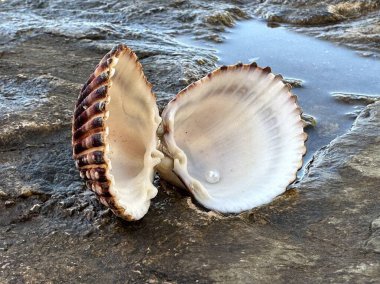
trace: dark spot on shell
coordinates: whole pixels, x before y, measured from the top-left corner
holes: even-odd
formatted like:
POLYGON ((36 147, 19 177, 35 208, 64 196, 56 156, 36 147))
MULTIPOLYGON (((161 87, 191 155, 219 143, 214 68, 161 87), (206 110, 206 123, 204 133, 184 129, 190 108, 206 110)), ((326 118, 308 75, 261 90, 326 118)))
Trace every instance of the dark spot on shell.
POLYGON ((92 146, 94 147, 98 147, 103 146, 104 140, 103 142, 103 137, 101 133, 97 133, 95 134, 91 137, 92 141, 92 146))
POLYGON ((256 62, 252 62, 249 67, 252 68, 257 68, 257 63, 256 62))
POLYGON ((94 152, 93 153, 93 159, 95 164, 101 164, 105 162, 104 160, 104 156, 102 151, 96 151, 94 152))
POLYGON ((264 68, 263 71, 267 73, 270 73, 271 72, 271 68, 268 66, 264 68))
POLYGON ((95 82, 94 82, 96 86, 100 85, 105 82, 109 79, 109 75, 108 72, 104 72, 100 74, 95 80, 95 82))
POLYGON ((92 122, 92 127, 93 129, 100 128, 104 126, 104 122, 102 117, 97 117, 93 119, 92 122))

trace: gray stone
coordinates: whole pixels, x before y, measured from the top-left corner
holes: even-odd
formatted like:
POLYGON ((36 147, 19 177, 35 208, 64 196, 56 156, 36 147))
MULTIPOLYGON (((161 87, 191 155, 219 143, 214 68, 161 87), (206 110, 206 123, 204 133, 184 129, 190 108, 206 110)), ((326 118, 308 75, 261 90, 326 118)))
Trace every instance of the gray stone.
POLYGON ((372 231, 376 231, 376 230, 380 229, 380 217, 372 221, 371 225, 371 229, 372 231))
POLYGON ((2 199, 6 199, 8 196, 9 195, 2 190, 0 190, 0 198, 2 199))
POLYGON ((357 94, 345 93, 339 92, 335 92, 331 94, 335 99, 344 103, 352 104, 356 104, 358 103, 366 105, 371 104, 379 100, 380 99, 379 96, 372 96, 357 94))
POLYGON ((369 239, 366 243, 365 248, 368 250, 372 251, 376 253, 380 253, 380 235, 378 236, 374 236, 370 238, 369 239))
POLYGON ((288 83, 289 84, 294 88, 298 88, 303 87, 304 81, 300 79, 290 78, 284 78, 283 81, 284 83, 288 83))
POLYGON ((5 207, 9 207, 14 205, 15 203, 16 202, 12 200, 8 200, 4 202, 5 207))
POLYGON ((41 204, 36 204, 32 206, 29 211, 31 212, 29 213, 39 213, 41 209, 41 204))
POLYGON ((305 127, 315 127, 317 126, 317 122, 316 118, 310 115, 303 113, 302 112, 301 117, 305 125, 305 127))

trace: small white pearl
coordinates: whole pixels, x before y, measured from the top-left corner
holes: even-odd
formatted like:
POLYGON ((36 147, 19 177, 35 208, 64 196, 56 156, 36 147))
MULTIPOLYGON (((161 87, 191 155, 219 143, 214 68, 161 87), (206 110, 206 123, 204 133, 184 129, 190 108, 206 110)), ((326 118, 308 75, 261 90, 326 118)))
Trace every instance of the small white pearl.
POLYGON ((220 174, 218 170, 212 169, 214 170, 210 170, 206 172, 205 177, 207 182, 211 184, 214 184, 220 181, 220 174))

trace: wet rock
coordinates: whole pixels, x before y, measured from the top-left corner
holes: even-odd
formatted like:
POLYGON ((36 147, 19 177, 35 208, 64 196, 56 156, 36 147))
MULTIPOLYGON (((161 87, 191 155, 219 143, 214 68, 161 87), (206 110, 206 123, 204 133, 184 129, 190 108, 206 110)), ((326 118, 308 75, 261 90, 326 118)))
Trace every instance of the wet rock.
POLYGON ((305 127, 316 127, 317 125, 317 121, 313 116, 306 114, 302 113, 301 116, 302 119, 305 125, 305 127))
POLYGON ((211 15, 206 18, 206 22, 209 24, 216 26, 222 26, 231 27, 234 25, 235 21, 231 14, 227 12, 222 12, 211 15))
POLYGON ((34 193, 33 189, 29 187, 23 187, 22 186, 21 191, 19 195, 19 197, 26 198, 32 196, 34 193))
POLYGON ((371 104, 379 100, 380 100, 380 97, 378 96, 370 96, 358 94, 344 93, 339 92, 335 92, 331 94, 335 99, 344 103, 351 104, 362 104, 366 105, 371 104))
POLYGON ((376 253, 380 253, 380 218, 376 218, 378 219, 373 220, 370 227, 370 236, 366 242, 365 241, 364 247, 366 250, 371 251, 376 253))
POLYGON ((369 52, 357 51, 356 53, 361 56, 364 57, 373 57, 377 56, 372 52, 369 52))
POLYGON ((366 52, 374 52, 379 55, 380 50, 377 37, 379 24, 380 6, 379 2, 375 0, 366 1, 346 0, 322 1, 287 1, 286 4, 275 0, 272 0, 250 7, 252 12, 260 17, 265 19, 270 22, 283 23, 294 27, 295 30, 332 41, 344 44, 349 47, 362 50, 366 52))
POLYGON ((222 27, 232 27, 235 23, 236 20, 241 19, 248 19, 249 17, 246 12, 245 12, 237 7, 231 7, 221 12, 217 12, 213 14, 206 17, 205 22, 213 26, 222 27))
POLYGON ((346 116, 354 119, 357 118, 358 114, 359 116, 362 110, 363 110, 363 106, 354 106, 354 110, 353 110, 350 112, 346 113, 346 116))
MULTIPOLYGON (((317 154, 307 175, 299 184, 300 200, 296 202, 300 204, 307 200, 311 203, 305 212, 309 217, 314 214, 310 206, 318 205, 318 213, 313 217, 319 221, 309 226, 305 233, 314 240, 331 240, 338 246, 344 247, 348 245, 352 247, 349 254, 359 257, 360 253, 361 239, 367 239, 368 225, 372 221, 371 229, 376 226, 377 222, 376 216, 379 202, 379 195, 375 193, 379 189, 380 173, 377 169, 380 164, 380 147, 378 135, 376 131, 380 125, 380 103, 378 102, 367 107, 356 120, 350 133, 344 135, 332 141, 327 148, 317 154), (332 237, 335 232, 339 232, 340 241, 332 237), (357 141, 362 141, 358 145, 357 141)), ((378 270, 366 269, 363 274, 354 269, 349 270, 343 269, 347 274, 345 279, 366 279, 366 277, 379 277, 378 270)), ((372 233, 371 237, 366 241, 365 248, 374 251, 378 251, 378 237, 372 233)), ((367 266, 372 266, 376 264, 375 258, 369 255, 361 255, 367 266)), ((336 279, 342 279, 338 268, 336 279)), ((298 214, 302 214, 300 210, 296 210, 298 214)), ((311 220, 305 220, 309 225, 311 220)))
POLYGON ((71 197, 65 199, 59 202, 59 205, 63 207, 61 208, 68 208, 74 205, 76 199, 75 196, 71 196, 71 197))
POLYGON ((0 199, 6 199, 8 196, 8 194, 1 190, 0 191, 0 199))
POLYGON ((298 88, 303 87, 304 81, 300 79, 290 78, 285 78, 284 77, 283 82, 291 85, 293 89, 294 88, 298 88))
POLYGON ((332 13, 328 11, 327 7, 318 9, 306 7, 303 9, 297 9, 283 6, 281 7, 272 7, 276 9, 269 9, 269 11, 265 8, 262 10, 258 10, 261 16, 269 22, 285 23, 289 23, 297 25, 302 25, 304 26, 313 25, 330 24, 340 22, 343 18, 339 15, 332 13))
POLYGON ((372 251, 376 253, 380 253, 380 234, 377 235, 379 236, 374 236, 369 239, 366 243, 365 248, 368 250, 372 251))
POLYGON ((136 25, 148 26, 152 22, 154 27, 161 27, 161 33, 174 34, 180 34, 189 33, 203 39, 222 41, 223 37, 216 35, 215 30, 220 31, 232 25, 236 19, 245 19, 253 16, 263 18, 273 24, 280 22, 292 26, 297 30, 366 51, 373 51, 378 54, 380 50, 376 43, 377 39, 380 8, 379 2, 375 0, 366 1, 348 0, 318 1, 298 1, 294 0, 283 2, 275 0, 263 1, 236 1, 232 4, 227 1, 176 1, 158 2, 150 0, 146 0, 136 3, 112 1, 106 4, 95 3, 80 5, 87 12, 77 16, 77 3, 73 2, 57 1, 50 5, 43 5, 39 8, 29 2, 11 1, 5 1, 2 5, 3 10, 2 19, 9 24, 0 27, 1 42, 13 45, 16 34, 21 40, 25 37, 42 33, 55 35, 78 40, 100 40, 104 41, 117 40, 121 41, 134 35, 142 36, 136 25))
POLYGON ((380 5, 378 1, 375 1, 372 0, 368 1, 351 1, 334 4, 328 6, 328 9, 331 13, 339 15, 345 18, 356 18, 369 13, 378 9, 380 5))
POLYGON ((380 229, 380 217, 372 221, 371 225, 371 229, 372 231, 376 231, 376 230, 380 229))
POLYGON ((37 204, 33 205, 30 209, 29 212, 33 214, 34 213, 39 213, 41 209, 41 204, 37 204))
POLYGON ((213 33, 209 33, 205 35, 204 34, 198 35, 195 36, 194 39, 202 41, 202 40, 211 41, 217 43, 222 43, 225 39, 225 37, 219 34, 213 33))
MULTIPOLYGON (((378 168, 374 168, 380 161, 379 157, 373 156, 374 151, 376 154, 376 147, 368 147, 368 148, 362 151, 360 155, 355 155, 351 156, 349 160, 347 160, 346 167, 350 169, 354 172, 360 172, 363 177, 368 178, 377 178, 379 174, 379 172, 378 168)), ((375 144, 380 142, 380 138, 374 140, 375 144)))
POLYGON ((6 200, 4 204, 6 207, 10 207, 14 205, 15 203, 15 201, 11 200, 7 200, 7 202, 6 200))
POLYGON ((74 84, 50 75, 43 75, 32 78, 27 77, 22 74, 17 74, 16 79, 8 76, 0 76, 0 81, 2 85, 0 92, 0 102, 2 106, 0 108, 0 144, 7 145, 20 142, 27 132, 36 132, 54 128, 69 124, 71 119, 72 106, 72 100, 67 98, 67 92, 75 87, 79 89, 79 85, 74 84), (33 114, 29 111, 33 108, 33 114))

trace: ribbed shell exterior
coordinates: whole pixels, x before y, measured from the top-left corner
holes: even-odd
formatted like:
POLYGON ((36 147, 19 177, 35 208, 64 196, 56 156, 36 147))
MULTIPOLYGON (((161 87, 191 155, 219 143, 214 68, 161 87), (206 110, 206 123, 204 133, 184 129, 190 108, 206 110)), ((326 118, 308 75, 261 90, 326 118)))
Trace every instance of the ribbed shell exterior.
MULTIPOLYGON (((76 166, 80 172, 80 176, 84 179, 88 188, 94 192, 102 203, 110 208, 117 215, 122 218, 130 221, 137 218, 128 214, 125 209, 120 205, 110 189, 114 182, 113 177, 110 173, 111 165, 111 161, 106 157, 109 150, 109 144, 107 140, 108 132, 108 127, 105 125, 109 115, 107 108, 111 98, 110 97, 109 91, 112 86, 112 77, 115 71, 113 67, 117 64, 118 60, 121 55, 130 57, 141 74, 141 78, 145 80, 145 84, 151 89, 151 85, 146 79, 142 72, 142 68, 134 52, 125 45, 118 45, 104 56, 81 90, 75 107, 72 128, 72 138, 73 156, 76 166)), ((154 93, 150 94, 154 97, 154 93)))

